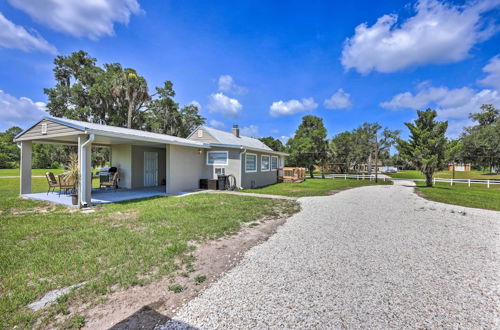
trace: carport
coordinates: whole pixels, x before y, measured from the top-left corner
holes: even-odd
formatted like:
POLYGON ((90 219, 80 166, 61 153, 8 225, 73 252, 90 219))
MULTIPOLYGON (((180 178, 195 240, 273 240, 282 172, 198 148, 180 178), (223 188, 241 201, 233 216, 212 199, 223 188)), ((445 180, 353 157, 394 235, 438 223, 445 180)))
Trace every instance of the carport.
MULTIPOLYGON (((100 192, 92 191, 91 172, 91 154, 92 146, 103 146, 111 148, 111 165, 118 167, 120 175, 119 185, 123 190, 111 192, 119 195, 105 197, 111 202, 115 201, 120 195, 124 197, 145 196, 163 194, 177 194, 197 189, 202 173, 203 160, 205 156, 205 150, 209 148, 207 144, 182 138, 138 130, 52 117, 46 117, 18 135, 15 139, 21 150, 20 175, 20 195, 26 197, 40 199, 40 194, 32 194, 31 180, 32 160, 32 150, 33 144, 59 144, 76 146, 78 152, 79 180, 77 185, 78 191, 78 207, 85 207, 107 199, 97 198, 100 192)), ((52 202, 58 202, 53 198, 52 202)))

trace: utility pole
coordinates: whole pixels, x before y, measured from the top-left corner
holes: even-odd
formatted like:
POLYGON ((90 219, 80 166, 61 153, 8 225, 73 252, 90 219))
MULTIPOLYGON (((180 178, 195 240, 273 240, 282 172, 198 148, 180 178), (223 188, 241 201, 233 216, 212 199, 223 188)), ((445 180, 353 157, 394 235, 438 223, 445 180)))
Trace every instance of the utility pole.
POLYGON ((378 142, 378 138, 376 135, 375 150, 375 182, 378 183, 378 163, 379 149, 378 142))

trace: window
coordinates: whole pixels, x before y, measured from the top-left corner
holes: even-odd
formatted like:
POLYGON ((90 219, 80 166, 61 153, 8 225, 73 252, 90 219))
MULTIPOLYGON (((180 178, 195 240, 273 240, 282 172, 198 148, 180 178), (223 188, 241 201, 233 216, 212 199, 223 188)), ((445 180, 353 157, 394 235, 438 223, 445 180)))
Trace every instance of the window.
POLYGON ((271 170, 276 170, 278 167, 278 157, 274 156, 272 156, 271 159, 271 170))
POLYGON ((215 167, 215 174, 218 175, 225 175, 225 168, 221 167, 217 167, 216 169, 215 167))
POLYGON ((257 155, 253 154, 249 154, 247 153, 245 157, 245 172, 257 172, 257 155))
POLYGON ((203 130, 201 129, 199 129, 197 134, 199 138, 203 137, 203 130))
POLYGON ((207 152, 207 165, 228 165, 228 152, 226 151, 211 151, 207 152))
POLYGON ((47 123, 42 123, 41 126, 41 134, 46 135, 47 133, 47 123))
POLYGON ((261 171, 269 171, 270 169, 270 156, 266 155, 262 155, 261 158, 261 171))

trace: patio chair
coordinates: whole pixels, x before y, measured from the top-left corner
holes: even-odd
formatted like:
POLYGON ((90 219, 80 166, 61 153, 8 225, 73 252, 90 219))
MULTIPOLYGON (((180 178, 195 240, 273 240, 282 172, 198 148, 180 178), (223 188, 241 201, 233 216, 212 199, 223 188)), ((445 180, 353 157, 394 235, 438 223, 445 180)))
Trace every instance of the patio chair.
POLYGON ((114 188, 116 191, 118 188, 118 180, 119 174, 120 173, 116 172, 111 176, 111 178, 110 180, 108 176, 108 181, 101 181, 100 184, 99 188, 105 187, 114 188))
POLYGON ((55 190, 55 188, 59 187, 58 181, 56 179, 53 172, 46 172, 45 175, 46 178, 48 183, 49 188, 48 189, 47 196, 51 189, 53 194, 55 190))
POLYGON ((74 191, 75 189, 75 181, 69 178, 67 178, 65 174, 61 174, 58 176, 59 180, 59 186, 60 190, 59 191, 59 195, 62 193, 60 192, 64 190, 64 193, 67 194, 69 190, 70 191, 74 191))

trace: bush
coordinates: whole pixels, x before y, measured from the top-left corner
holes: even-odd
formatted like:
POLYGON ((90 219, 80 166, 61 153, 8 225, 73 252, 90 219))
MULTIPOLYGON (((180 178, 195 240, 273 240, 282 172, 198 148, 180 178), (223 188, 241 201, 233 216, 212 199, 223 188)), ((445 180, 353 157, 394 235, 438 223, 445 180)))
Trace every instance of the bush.
POLYGON ((57 169, 62 168, 62 167, 61 163, 60 163, 56 161, 51 164, 51 169, 57 169))

